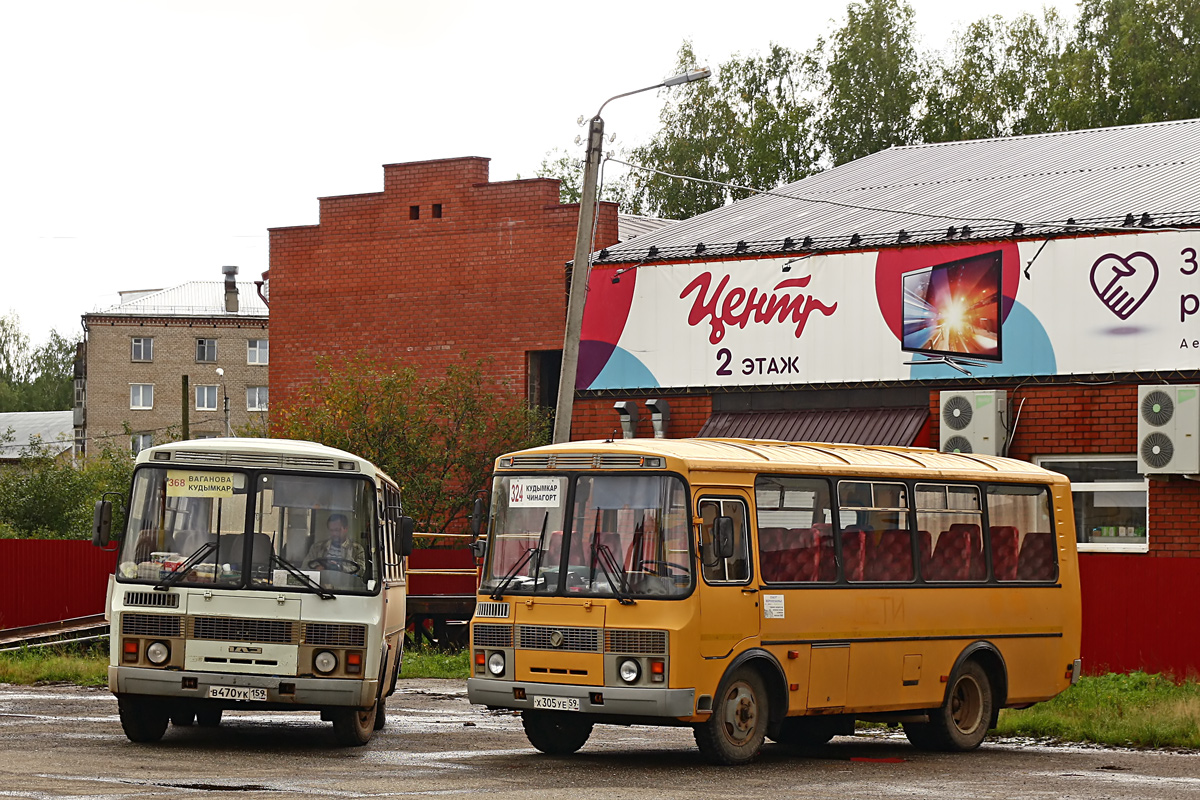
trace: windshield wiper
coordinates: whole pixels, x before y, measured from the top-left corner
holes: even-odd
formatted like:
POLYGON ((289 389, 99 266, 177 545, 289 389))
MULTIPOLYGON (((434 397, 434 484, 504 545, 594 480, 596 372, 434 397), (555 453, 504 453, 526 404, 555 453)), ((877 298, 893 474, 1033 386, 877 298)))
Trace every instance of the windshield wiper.
MULTIPOLYGON (((492 600, 499 601, 504 592, 523 566, 528 563, 534 552, 540 552, 545 533, 549 513, 547 510, 544 515, 537 547, 528 548, 524 554, 507 573, 490 596, 492 600)), ((536 572, 535 574, 535 590, 536 588, 536 572)), ((538 564, 540 568, 540 555, 538 564)))
POLYGON ((290 574, 299 579, 307 586, 317 593, 322 599, 335 599, 336 595, 323 588, 320 584, 298 568, 282 557, 272 552, 271 557, 272 561, 282 567, 290 574))
POLYGON ((611 550, 608 545, 599 543, 598 539, 594 539, 592 548, 593 554, 592 561, 599 566, 602 572, 609 583, 614 595, 621 605, 634 604, 633 600, 629 595, 626 582, 627 575, 611 550), (622 576, 619 583, 614 577, 614 573, 622 576))
POLYGON ((217 547, 216 543, 211 541, 204 543, 174 570, 153 587, 155 591, 164 591, 171 585, 179 581, 194 566, 201 561, 217 547))

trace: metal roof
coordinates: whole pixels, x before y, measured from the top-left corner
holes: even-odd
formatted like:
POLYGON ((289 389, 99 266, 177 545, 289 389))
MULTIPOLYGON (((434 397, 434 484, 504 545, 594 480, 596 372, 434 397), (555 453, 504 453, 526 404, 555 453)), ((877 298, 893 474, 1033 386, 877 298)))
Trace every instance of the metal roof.
POLYGON ((655 231, 676 221, 661 218, 618 213, 618 232, 619 240, 623 242, 654 231, 655 231))
POLYGON ((599 264, 650 260, 878 248, 907 244, 1072 234, 1100 228, 1148 228, 1200 225, 1200 119, 1014 137, 894 147, 686 220, 608 248, 596 259, 599 264))
POLYGON ((11 429, 13 440, 0 442, 0 459, 6 460, 20 458, 21 452, 34 443, 44 445, 53 455, 63 452, 73 447, 73 410, 60 411, 32 412, 8 412, 0 413, 0 434, 5 434, 11 429))
POLYGON ((715 412, 698 433, 699 437, 762 439, 801 442, 819 442, 891 446, 911 446, 930 412, 927 407, 913 408, 837 409, 740 412, 715 412))
POLYGON ((244 317, 268 317, 268 308, 258 296, 254 282, 237 282, 239 311, 231 313, 225 310, 223 281, 193 281, 170 288, 138 296, 134 299, 97 312, 92 312, 86 316, 172 316, 217 317, 231 316, 244 317))

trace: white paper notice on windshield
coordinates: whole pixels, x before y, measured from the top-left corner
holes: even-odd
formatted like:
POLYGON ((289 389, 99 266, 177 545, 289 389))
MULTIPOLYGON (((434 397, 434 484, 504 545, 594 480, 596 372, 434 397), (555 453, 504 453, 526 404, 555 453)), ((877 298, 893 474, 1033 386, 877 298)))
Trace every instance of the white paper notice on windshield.
POLYGON ((234 493, 233 473, 225 473, 177 470, 169 470, 167 476, 167 497, 232 497, 234 493))
POLYGON ((781 619, 785 618, 785 604, 783 595, 767 594, 763 596, 763 612, 764 618, 774 618, 781 619))
POLYGON ((509 507, 560 507, 562 500, 562 480, 551 478, 511 478, 509 488, 509 507))

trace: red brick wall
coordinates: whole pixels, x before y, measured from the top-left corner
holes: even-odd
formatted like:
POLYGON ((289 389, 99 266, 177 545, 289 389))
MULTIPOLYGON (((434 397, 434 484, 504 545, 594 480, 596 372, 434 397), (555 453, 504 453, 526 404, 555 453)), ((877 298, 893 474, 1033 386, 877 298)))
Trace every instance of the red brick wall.
MULTIPOLYGON (((525 397, 527 351, 561 350, 566 308, 565 263, 573 257, 578 205, 560 205, 557 180, 539 179, 489 183, 487 158, 466 158, 384 165, 384 192, 320 199, 320 224, 270 230, 271 396, 274 403, 284 402, 315 377, 317 357, 339 358, 365 350, 435 375, 462 354, 493 357, 492 376, 508 382, 516 394, 525 397), (441 218, 433 217, 435 203, 441 206, 441 218), (410 219, 414 205, 420 218, 410 219)), ((617 235, 616 206, 605 202, 600 206, 596 248, 615 243, 617 235)))
MULTIPOLYGON (((622 437, 620 418, 613 405, 619 401, 632 401, 637 404, 639 416, 636 431, 638 437, 650 438, 654 435, 650 413, 645 406, 645 400, 649 397, 662 397, 652 394, 644 396, 589 398, 576 401, 573 409, 572 424, 572 440, 615 438, 622 437)), ((695 436, 710 416, 712 405, 710 395, 697 396, 674 396, 666 398, 670 413, 667 436, 671 438, 683 438, 695 436)))

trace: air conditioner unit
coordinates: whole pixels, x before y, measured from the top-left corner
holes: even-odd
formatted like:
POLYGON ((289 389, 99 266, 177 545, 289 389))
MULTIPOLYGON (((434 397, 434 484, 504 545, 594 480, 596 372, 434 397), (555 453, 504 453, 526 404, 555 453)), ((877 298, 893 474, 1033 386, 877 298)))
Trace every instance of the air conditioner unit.
POLYGON ((940 396, 940 442, 942 451, 991 455, 1003 454, 1005 442, 1005 420, 1007 408, 1007 396, 1004 390, 958 391, 941 391, 940 396))
POLYGON ((1138 406, 1138 472, 1144 474, 1200 474, 1200 385, 1180 384, 1176 385, 1139 385, 1138 406))

